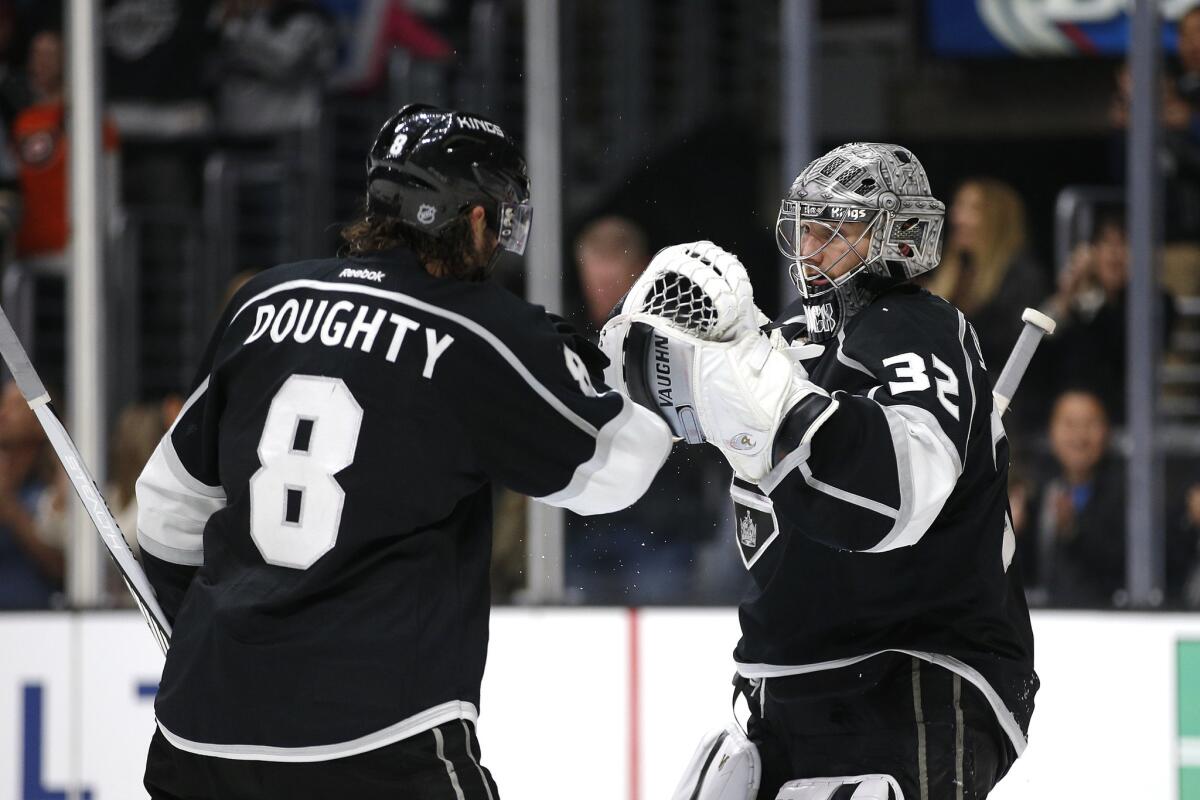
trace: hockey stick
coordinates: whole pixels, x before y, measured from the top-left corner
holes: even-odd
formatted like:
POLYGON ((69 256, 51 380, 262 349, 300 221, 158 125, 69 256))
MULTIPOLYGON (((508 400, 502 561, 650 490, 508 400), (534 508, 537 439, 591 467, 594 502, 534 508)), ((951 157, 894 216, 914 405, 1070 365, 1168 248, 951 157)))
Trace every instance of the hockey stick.
POLYGON ((1004 366, 993 390, 993 396, 1000 415, 1004 415, 1042 338, 1054 332, 1056 325, 1055 321, 1045 314, 1027 307, 1021 316, 1025 325, 1004 366))
POLYGON ((0 308, 0 352, 25 400, 34 412, 66 473, 89 514, 124 581, 148 624, 155 639, 165 654, 169 644, 171 628, 143 571, 131 552, 121 531, 70 437, 50 407, 50 398, 4 311, 0 308))

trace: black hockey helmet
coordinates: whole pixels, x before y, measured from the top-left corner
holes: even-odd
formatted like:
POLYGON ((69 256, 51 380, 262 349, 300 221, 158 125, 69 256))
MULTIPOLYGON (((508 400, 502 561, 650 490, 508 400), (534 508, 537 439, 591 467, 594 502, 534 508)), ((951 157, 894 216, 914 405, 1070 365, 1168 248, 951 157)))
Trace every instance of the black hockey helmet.
POLYGON ((474 204, 484 208, 489 226, 497 232, 499 246, 517 254, 524 253, 532 217, 526 162, 513 140, 495 123, 483 117, 424 104, 408 104, 386 121, 376 138, 367 158, 367 211, 383 213, 435 238, 455 219, 474 204))

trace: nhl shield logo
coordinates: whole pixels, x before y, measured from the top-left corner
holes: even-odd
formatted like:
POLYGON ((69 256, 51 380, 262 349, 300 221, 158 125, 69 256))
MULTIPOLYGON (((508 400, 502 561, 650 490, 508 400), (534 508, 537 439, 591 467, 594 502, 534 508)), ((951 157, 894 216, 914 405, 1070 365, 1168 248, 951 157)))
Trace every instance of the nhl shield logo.
POLYGON ((756 547, 757 541, 757 525, 751 516, 750 511, 747 510, 744 517, 739 520, 739 538, 742 544, 747 547, 756 547))
POLYGON ((419 208, 417 214, 417 221, 424 225, 429 225, 435 220, 437 211, 434 205, 426 204, 422 204, 419 208))

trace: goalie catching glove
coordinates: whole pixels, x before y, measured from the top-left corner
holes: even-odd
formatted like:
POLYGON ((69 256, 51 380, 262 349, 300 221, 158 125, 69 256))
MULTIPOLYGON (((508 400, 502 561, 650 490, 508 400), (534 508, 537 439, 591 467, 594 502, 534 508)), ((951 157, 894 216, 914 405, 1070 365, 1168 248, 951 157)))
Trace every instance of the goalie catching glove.
POLYGON ((709 442, 719 448, 739 477, 756 483, 770 472, 776 435, 789 412, 802 426, 793 445, 804 446, 837 405, 824 390, 804 378, 787 355, 775 349, 759 328, 768 320, 754 305, 751 282, 737 257, 707 241, 671 246, 657 253, 602 331, 600 343, 611 364, 605 370, 605 383, 656 412, 668 423, 674 436, 690 443, 709 442))

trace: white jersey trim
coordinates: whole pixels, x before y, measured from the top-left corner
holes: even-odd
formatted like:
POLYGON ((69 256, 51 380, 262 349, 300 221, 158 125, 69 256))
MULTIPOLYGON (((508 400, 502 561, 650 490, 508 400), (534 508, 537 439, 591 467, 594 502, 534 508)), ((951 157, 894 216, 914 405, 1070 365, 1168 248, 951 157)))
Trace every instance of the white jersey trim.
POLYGON ((161 441, 137 480, 135 490, 138 509, 137 540, 140 546, 156 557, 175 564, 195 566, 203 563, 203 531, 210 516, 226 506, 226 496, 222 490, 200 484, 180 465, 168 432, 161 441))
POLYGON ((478 712, 473 703, 455 700, 432 707, 383 729, 352 740, 333 744, 291 748, 254 745, 233 745, 196 742, 177 735, 157 721, 158 728, 169 742, 178 749, 194 754, 233 760, 255 760, 279 762, 308 762, 332 760, 356 755, 386 746, 429 730, 444 723, 460 719, 477 722, 478 712))
POLYGON ((536 499, 553 506, 562 507, 582 515, 608 513, 628 507, 642 496, 670 453, 672 441, 669 429, 660 417, 619 394, 622 402, 622 410, 599 430, 594 454, 590 459, 577 467, 568 485, 559 491, 536 499))
POLYGON ((163 454, 166 459, 166 464, 179 481, 186 487, 196 493, 212 497, 219 497, 224 501, 225 493, 221 486, 211 486, 194 477, 181 462, 175 449, 171 438, 175 429, 187 413, 207 391, 210 383, 211 376, 207 376, 186 400, 179 411, 167 432, 160 447, 166 445, 163 454))
POLYGON ((810 467, 806 461, 802 461, 799 465, 800 472, 806 483, 814 489, 844 502, 861 507, 891 519, 896 519, 901 512, 885 504, 851 492, 837 488, 814 477, 810 467))
POLYGON ((836 358, 842 364, 865 374, 873 379, 877 379, 873 372, 860 362, 845 354, 844 349, 845 331, 844 325, 837 335, 837 341, 836 358))
POLYGON ((797 468, 809 458, 811 451, 811 440, 816 433, 838 409, 840 403, 835 397, 831 397, 831 401, 828 405, 809 426, 804 433, 798 446, 779 461, 759 483, 759 488, 768 495, 777 487, 792 470, 797 468))
POLYGON ((590 436, 595 437, 598 433, 596 427, 570 409, 529 371, 510 349, 496 336, 477 322, 465 316, 401 293, 368 286, 347 283, 343 284, 307 279, 298 279, 276 285, 256 295, 245 302, 230 319, 230 326, 246 308, 266 297, 293 289, 304 288, 340 293, 360 294, 400 303, 452 321, 475 334, 492 347, 526 382, 541 397, 564 417, 590 436))
POLYGON ((886 652, 902 653, 941 667, 964 678, 983 693, 1002 727, 1012 742, 1019 757, 1027 746, 1026 737, 1015 717, 995 690, 981 673, 958 659, 935 653, 896 648, 889 648, 853 657, 801 665, 776 665, 735 662, 737 672, 744 677, 755 679, 783 677, 837 669, 856 664, 886 652))
POLYGON ((203 565, 204 561, 203 549, 184 549, 171 547, 161 543, 147 536, 139 527, 136 532, 136 541, 141 549, 161 560, 177 565, 198 567, 203 565))
POLYGON ((900 507, 892 528, 880 543, 862 552, 877 553, 911 545, 919 541, 937 517, 953 490, 962 471, 962 464, 957 452, 931 413, 916 406, 893 406, 881 404, 891 435, 895 452, 900 500, 900 507))
POLYGON ((959 325, 959 338, 964 360, 965 377, 971 391, 971 409, 967 418, 968 422, 967 435, 963 442, 963 449, 964 457, 970 446, 971 435, 977 402, 977 398, 971 360, 967 351, 966 337, 969 326, 964 314, 958 309, 959 325))
POLYGON ((201 383, 185 401, 168 431, 168 433, 173 432, 175 428, 187 412, 199 399, 207 390, 209 386, 211 376, 206 376, 201 383))

